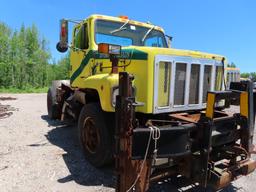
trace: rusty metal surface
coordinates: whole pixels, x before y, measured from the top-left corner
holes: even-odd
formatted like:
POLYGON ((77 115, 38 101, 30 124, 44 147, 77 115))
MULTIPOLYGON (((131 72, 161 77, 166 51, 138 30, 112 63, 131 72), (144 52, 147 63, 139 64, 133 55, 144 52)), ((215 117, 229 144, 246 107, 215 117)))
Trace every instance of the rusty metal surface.
POLYGON ((131 136, 132 130, 136 124, 135 119, 135 108, 134 104, 135 100, 132 94, 132 83, 133 77, 128 74, 129 73, 119 73, 119 91, 120 95, 117 97, 116 108, 116 123, 115 136, 116 140, 115 147, 115 166, 117 178, 116 192, 126 192, 127 190, 135 188, 136 191, 141 192, 148 190, 149 186, 149 176, 150 174, 151 160, 146 160, 143 165, 143 161, 139 160, 131 160, 131 149, 132 143, 131 136))
MULTIPOLYGON (((252 121, 251 117, 245 117, 238 113, 231 114, 214 109, 212 118, 205 117, 204 111, 182 113, 168 114, 156 117, 156 121, 151 115, 142 120, 153 126, 156 122, 159 130, 159 125, 170 126, 175 129, 173 121, 177 121, 177 123, 187 125, 190 123, 196 124, 196 128, 188 134, 188 140, 192 143, 191 152, 188 156, 172 157, 172 162, 166 170, 151 164, 151 160, 147 160, 145 165, 140 161, 131 159, 131 147, 139 148, 141 140, 137 139, 139 142, 132 142, 136 140, 131 140, 131 133, 135 137, 137 133, 145 134, 146 127, 142 130, 138 130, 139 124, 135 126, 135 110, 134 103, 135 99, 132 94, 132 86, 129 74, 125 73, 120 75, 119 89, 120 95, 118 96, 116 110, 117 123, 116 130, 116 160, 117 182, 117 191, 122 192, 126 191, 134 184, 135 191, 142 192, 147 190, 149 183, 155 182, 159 180, 170 176, 174 174, 179 174, 185 176, 194 182, 198 183, 205 188, 210 184, 216 189, 222 189, 241 176, 249 174, 255 170, 256 166, 256 162, 250 159, 250 154, 249 150, 250 146, 250 125, 252 121), (175 170, 173 167, 179 167, 175 170)), ((228 92, 216 92, 218 99, 231 99, 238 96, 230 91, 228 92)), ((175 142, 176 148, 178 148, 178 142, 175 142)), ((248 93, 251 93, 251 90, 247 89, 248 93)), ((249 114, 253 111, 250 109, 249 114)), ((168 145, 164 146, 169 149, 168 145)), ((144 149, 138 151, 146 151, 144 149)), ((168 138, 174 141, 175 139, 168 138)), ((145 143, 145 138, 142 143, 145 143)), ((142 159, 143 155, 139 157, 142 159)), ((250 107, 250 103, 247 104, 250 107)))
POLYGON ((178 113, 176 114, 171 114, 170 117, 172 117, 172 118, 188 122, 192 123, 196 123, 200 120, 201 114, 199 113, 194 114, 182 113, 178 113))
POLYGON ((224 171, 218 174, 221 174, 217 176, 215 175, 214 181, 210 184, 212 184, 214 189, 218 190, 223 188, 227 186, 233 181, 241 177, 241 176, 245 176, 251 173, 255 170, 256 166, 256 161, 254 160, 248 159, 228 168, 224 171))
POLYGON ((177 174, 178 172, 178 168, 176 167, 172 168, 174 169, 166 168, 162 170, 156 170, 155 173, 154 171, 150 177, 150 182, 157 182, 162 179, 169 178, 169 177, 177 174))
POLYGON ((219 178, 219 181, 215 184, 214 188, 217 190, 221 189, 227 186, 232 182, 233 178, 233 176, 231 172, 225 172, 221 174, 223 175, 219 178))

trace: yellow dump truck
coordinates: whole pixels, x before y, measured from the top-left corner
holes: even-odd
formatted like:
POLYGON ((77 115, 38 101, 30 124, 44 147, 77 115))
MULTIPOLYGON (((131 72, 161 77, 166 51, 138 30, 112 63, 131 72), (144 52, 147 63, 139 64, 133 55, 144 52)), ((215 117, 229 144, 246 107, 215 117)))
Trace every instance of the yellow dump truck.
POLYGON ((256 163, 250 157, 254 127, 252 82, 236 83, 231 83, 229 91, 225 91, 225 75, 224 69, 227 62, 224 56, 195 51, 175 49, 170 47, 171 38, 165 34, 162 28, 153 24, 135 21, 125 16, 115 17, 100 15, 92 15, 86 19, 79 21, 64 19, 60 23, 60 41, 57 45, 57 49, 61 52, 66 52, 70 47, 70 80, 54 81, 48 92, 47 101, 48 113, 50 118, 63 120, 71 118, 78 121, 78 132, 82 148, 86 159, 95 166, 99 167, 115 160, 117 177, 116 191, 146 191, 150 183, 171 175, 182 175, 204 187, 211 186, 216 190, 224 187, 239 176, 248 174, 255 169, 256 163), (233 103, 239 104, 241 110, 233 115, 222 111, 233 103), (68 42, 68 23, 73 23, 71 43, 68 42))

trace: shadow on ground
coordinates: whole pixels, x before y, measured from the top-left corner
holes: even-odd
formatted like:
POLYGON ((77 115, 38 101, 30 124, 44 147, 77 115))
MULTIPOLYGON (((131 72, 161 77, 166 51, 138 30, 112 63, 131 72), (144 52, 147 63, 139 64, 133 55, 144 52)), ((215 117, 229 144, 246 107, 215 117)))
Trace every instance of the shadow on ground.
MULTIPOLYGON (((101 185, 114 188, 115 186, 114 166, 112 165, 101 169, 97 169, 88 163, 85 159, 80 147, 76 125, 73 123, 64 123, 57 120, 51 120, 46 114, 40 117, 48 122, 48 126, 53 128, 46 136, 49 142, 63 149, 66 153, 62 155, 65 162, 69 170, 70 174, 65 177, 58 180, 61 183, 65 183, 73 180, 77 183, 81 185, 90 186, 99 186, 101 185)), ((149 192, 154 192, 158 191, 165 192, 169 191, 176 192, 197 192, 202 190, 199 186, 191 184, 186 179, 182 177, 167 179, 160 182, 153 184, 150 188, 149 192)), ((231 185, 226 188, 220 191, 223 192, 233 192, 240 190, 232 185, 231 185)))
POLYGON ((113 168, 110 166, 101 169, 97 169, 88 163, 85 159, 80 147, 78 137, 77 129, 75 124, 70 122, 66 123, 61 122, 57 120, 51 120, 46 114, 40 117, 48 122, 48 126, 53 127, 49 132, 45 135, 49 142, 63 149, 66 153, 62 155, 65 162, 69 170, 70 174, 65 177, 58 180, 61 183, 65 183, 73 180, 77 183, 81 185, 90 186, 97 186, 101 185, 109 187, 114 187, 115 179, 112 172, 113 168))

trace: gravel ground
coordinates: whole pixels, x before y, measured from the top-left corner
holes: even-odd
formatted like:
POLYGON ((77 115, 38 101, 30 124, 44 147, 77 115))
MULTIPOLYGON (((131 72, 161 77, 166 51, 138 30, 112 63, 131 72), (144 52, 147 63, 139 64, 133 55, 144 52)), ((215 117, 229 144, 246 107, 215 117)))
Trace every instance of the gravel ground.
MULTIPOLYGON (((107 192, 114 191, 114 182, 113 165, 103 169, 97 169, 90 165, 84 158, 79 146, 76 125, 71 125, 63 124, 58 121, 52 121, 48 119, 46 105, 46 94, 1 94, 0 96, 9 96, 17 98, 17 100, 1 101, 2 104, 9 105, 17 109, 11 116, 0 120, 0 191, 27 191, 60 191, 77 192, 81 191, 92 192, 107 192)), ((252 174, 236 181, 223 191, 228 192, 236 191, 251 192, 256 191, 256 172, 252 174)), ((153 186, 150 191, 190 191, 198 191, 198 188, 192 188, 181 179, 174 182, 167 180, 153 186), (181 187, 181 183, 186 185, 186 187, 181 187)))

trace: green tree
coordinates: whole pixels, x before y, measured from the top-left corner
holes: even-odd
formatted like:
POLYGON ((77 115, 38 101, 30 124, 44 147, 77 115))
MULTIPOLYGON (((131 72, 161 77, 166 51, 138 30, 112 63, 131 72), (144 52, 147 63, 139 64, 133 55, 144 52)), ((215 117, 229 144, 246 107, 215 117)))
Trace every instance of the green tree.
POLYGON ((12 87, 15 88, 24 89, 30 87, 39 88, 48 86, 52 80, 59 79, 67 79, 69 70, 69 56, 68 54, 61 59, 57 62, 50 63, 49 61, 51 58, 50 52, 48 46, 48 42, 45 38, 41 37, 39 32, 36 26, 27 27, 23 24, 19 30, 13 30, 5 24, 0 22, 0 88, 8 88, 12 87))
POLYGON ((241 73, 241 77, 244 78, 249 78, 253 81, 256 81, 256 72, 253 72, 249 73, 241 73))
POLYGON ((231 62, 231 63, 227 65, 228 67, 232 68, 236 68, 236 67, 235 63, 231 62))
POLYGON ((11 30, 6 24, 2 23, 0 23, 0 85, 4 86, 8 86, 9 81, 10 83, 11 68, 9 64, 10 60, 10 46, 11 30))

